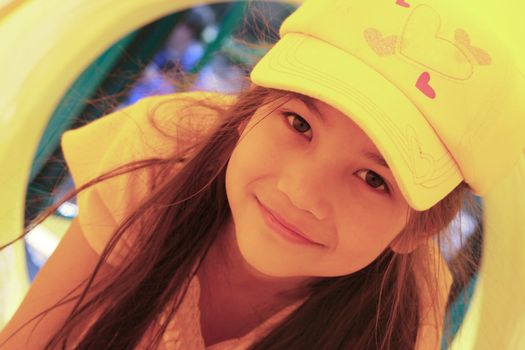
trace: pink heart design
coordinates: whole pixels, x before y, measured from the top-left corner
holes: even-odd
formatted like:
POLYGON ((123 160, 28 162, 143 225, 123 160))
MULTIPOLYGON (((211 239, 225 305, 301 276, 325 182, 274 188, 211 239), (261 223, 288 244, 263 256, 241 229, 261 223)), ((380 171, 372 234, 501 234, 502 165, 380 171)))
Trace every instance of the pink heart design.
POLYGON ((430 78, 430 74, 427 72, 423 72, 419 77, 416 83, 416 87, 428 97, 435 100, 436 94, 434 90, 429 84, 430 78))
POLYGON ((403 7, 408 8, 410 7, 410 4, 406 2, 404 1, 406 0, 396 0, 396 4, 403 7))

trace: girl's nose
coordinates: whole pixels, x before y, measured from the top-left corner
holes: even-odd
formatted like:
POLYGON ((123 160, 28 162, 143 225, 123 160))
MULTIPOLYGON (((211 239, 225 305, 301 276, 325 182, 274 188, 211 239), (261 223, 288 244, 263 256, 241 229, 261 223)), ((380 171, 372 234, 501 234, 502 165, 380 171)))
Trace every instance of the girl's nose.
POLYGON ((329 214, 329 190, 330 184, 325 172, 316 164, 311 164, 308 166, 302 166, 298 165, 288 167, 280 177, 277 185, 277 189, 287 196, 293 206, 300 210, 307 211, 318 220, 323 220, 327 218, 329 214))

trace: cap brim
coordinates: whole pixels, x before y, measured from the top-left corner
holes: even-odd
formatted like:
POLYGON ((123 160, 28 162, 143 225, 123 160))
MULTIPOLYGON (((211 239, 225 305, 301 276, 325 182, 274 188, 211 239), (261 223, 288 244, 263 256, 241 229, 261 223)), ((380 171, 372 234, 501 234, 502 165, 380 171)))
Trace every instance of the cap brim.
POLYGON ((403 195, 411 207, 420 211, 429 209, 454 189, 463 179, 457 164, 423 115, 404 93, 377 71, 354 56, 317 38, 297 33, 288 33, 275 44, 272 48, 257 64, 251 72, 251 79, 256 85, 296 92, 312 97, 331 105, 347 115, 369 136, 385 159, 403 195))

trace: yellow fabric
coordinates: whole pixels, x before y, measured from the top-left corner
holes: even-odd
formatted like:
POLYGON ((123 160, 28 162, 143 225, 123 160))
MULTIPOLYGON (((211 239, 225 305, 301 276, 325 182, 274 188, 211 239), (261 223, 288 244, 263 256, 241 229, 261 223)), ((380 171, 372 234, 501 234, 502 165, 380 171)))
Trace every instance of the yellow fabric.
POLYGON ((478 195, 485 195, 517 163, 525 144, 525 76, 518 69, 516 60, 497 32, 472 8, 462 8, 461 1, 449 0, 436 1, 422 0, 400 1, 309 0, 282 23, 280 30, 280 39, 252 70, 251 77, 254 84, 298 92, 321 100, 337 108, 354 120, 371 138, 389 165, 404 196, 413 209, 426 210, 443 198, 464 179, 478 195))
MULTIPOLYGON (((219 95, 198 93, 189 93, 146 98, 133 105, 115 112, 80 128, 66 132, 62 137, 62 147, 65 158, 77 188, 98 176, 129 162, 151 158, 167 158, 177 150, 176 138, 180 133, 175 127, 179 123, 201 129, 210 122, 205 119, 192 118, 191 111, 182 108, 194 99, 219 95), (152 125, 150 118, 154 121, 158 129, 152 125)), ((79 222, 88 241, 97 253, 102 253, 114 230, 140 203, 150 190, 149 185, 155 175, 155 168, 148 167, 106 180, 80 192, 77 198, 79 209, 79 222)), ((120 262, 134 232, 129 232, 117 245, 114 252, 110 256, 108 262, 115 265, 120 262)))

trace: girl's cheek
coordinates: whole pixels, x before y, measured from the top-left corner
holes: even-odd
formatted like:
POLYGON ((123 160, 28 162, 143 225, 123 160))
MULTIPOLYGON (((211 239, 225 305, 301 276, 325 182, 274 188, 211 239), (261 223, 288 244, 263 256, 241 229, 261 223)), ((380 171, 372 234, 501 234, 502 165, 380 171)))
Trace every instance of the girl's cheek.
POLYGON ((380 251, 385 248, 397 233, 399 231, 397 226, 398 222, 397 218, 387 212, 388 208, 383 208, 376 203, 367 203, 364 199, 358 200, 357 194, 354 194, 354 202, 344 204, 345 210, 344 214, 340 214, 341 219, 337 224, 343 233, 339 238, 348 241, 350 246, 357 244, 361 244, 364 246, 369 246, 373 252, 380 251))
POLYGON ((260 140, 265 146, 266 151, 271 153, 273 156, 277 156, 283 153, 287 149, 289 149, 289 145, 287 145, 285 132, 281 129, 272 127, 268 129, 268 132, 264 134, 264 139, 260 140))
POLYGON ((286 121, 282 120, 284 117, 275 117, 281 119, 277 119, 271 133, 272 145, 278 152, 283 153, 292 153, 296 151, 304 150, 308 146, 308 142, 307 137, 298 133, 294 133, 290 126, 286 125, 286 121))

